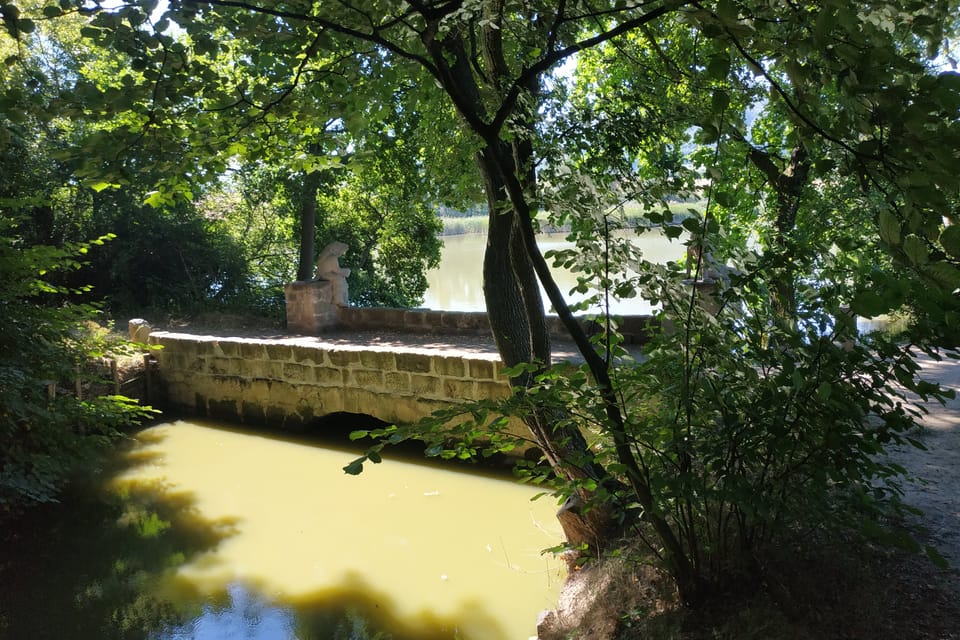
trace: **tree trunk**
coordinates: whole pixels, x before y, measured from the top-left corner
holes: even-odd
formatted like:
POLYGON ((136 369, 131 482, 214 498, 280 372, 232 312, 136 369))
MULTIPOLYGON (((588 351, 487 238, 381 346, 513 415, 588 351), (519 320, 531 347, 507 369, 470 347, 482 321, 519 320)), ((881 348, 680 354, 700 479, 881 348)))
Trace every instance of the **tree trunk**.
MULTIPOLYGON (((483 287, 488 316, 500 357, 508 367, 524 363, 536 363, 541 371, 551 364, 550 339, 536 272, 525 244, 516 209, 507 199, 501 172, 503 157, 496 158, 489 147, 477 156, 477 164, 483 179, 489 207, 489 222, 483 269, 483 287)), ((547 410, 539 410, 525 417, 525 421, 548 462, 557 474, 568 481, 590 479, 601 482, 606 478, 603 470, 598 468, 583 436, 575 427, 558 426, 564 417, 547 410)), ((568 543, 576 547, 586 544, 596 552, 603 547, 615 529, 612 509, 599 505, 588 510, 579 509, 589 498, 585 491, 571 497, 558 516, 568 543)), ((533 376, 524 374, 513 379, 512 384, 521 391, 533 382, 533 376)))
MULTIPOLYGON (((439 72, 437 78, 453 101, 468 128, 483 141, 482 149, 475 157, 483 182, 489 210, 489 226, 483 265, 483 290, 492 333, 502 360, 507 367, 534 362, 541 370, 551 363, 551 348, 544 308, 526 228, 532 221, 520 217, 533 215, 525 195, 536 191, 532 144, 523 139, 506 142, 489 124, 477 79, 473 74, 467 45, 460 34, 447 34, 441 39, 434 37, 439 30, 427 29, 422 37, 439 72), (506 188, 509 179, 514 188, 506 188)), ((601 482, 607 475, 593 463, 593 456, 578 428, 562 426, 562 417, 540 410, 526 417, 525 421, 548 462, 560 477, 574 481, 589 478, 601 482)), ((585 543, 596 549, 608 538, 614 521, 612 509, 599 506, 561 519, 569 543, 578 546, 585 543)), ((484 79, 487 89, 499 94, 509 72, 496 33, 504 3, 495 1, 485 6, 487 22, 482 47, 490 75, 484 79)), ((533 375, 523 374, 511 381, 520 393, 533 382, 533 375)), ((536 78, 531 78, 528 90, 536 94, 536 78)), ((584 503, 589 496, 585 494, 576 497, 584 503)), ((514 127, 522 117, 515 117, 510 123, 514 127)))
MULTIPOLYGON (((304 172, 301 188, 301 220, 299 261, 297 273, 297 280, 312 280, 315 276, 316 247, 317 197, 323 178, 323 172, 316 170, 312 172, 304 172)), ((315 155, 321 151, 319 144, 314 143, 309 146, 308 152, 315 155)))
POLYGON ((771 301, 778 318, 786 325, 793 325, 796 319, 797 309, 795 271, 790 260, 790 250, 791 238, 794 230, 802 192, 808 180, 810 167, 807 151, 802 145, 797 145, 793 150, 790 158, 782 170, 776 165, 768 152, 753 147, 749 148, 749 159, 759 170, 763 172, 776 195, 777 206, 776 217, 776 234, 773 239, 773 243, 784 265, 781 271, 771 279, 771 301))

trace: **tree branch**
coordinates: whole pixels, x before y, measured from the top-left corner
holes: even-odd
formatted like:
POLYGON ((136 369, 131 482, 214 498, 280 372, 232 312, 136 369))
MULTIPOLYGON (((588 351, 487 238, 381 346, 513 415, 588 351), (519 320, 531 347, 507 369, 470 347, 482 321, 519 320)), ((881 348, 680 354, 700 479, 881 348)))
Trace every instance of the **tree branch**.
POLYGON ((542 74, 558 63, 578 52, 592 47, 617 37, 666 15, 692 2, 692 0, 672 0, 638 17, 625 21, 610 29, 558 50, 550 52, 534 64, 522 70, 505 95, 502 103, 490 124, 494 131, 499 131, 511 114, 521 93, 542 74))

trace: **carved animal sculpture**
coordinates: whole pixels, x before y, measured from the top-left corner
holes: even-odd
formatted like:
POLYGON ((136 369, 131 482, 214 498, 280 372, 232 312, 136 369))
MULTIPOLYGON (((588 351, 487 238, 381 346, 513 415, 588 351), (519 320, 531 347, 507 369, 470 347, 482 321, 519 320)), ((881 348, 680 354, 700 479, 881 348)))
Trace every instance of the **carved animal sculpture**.
POLYGON ((336 305, 343 306, 348 306, 348 288, 346 278, 350 275, 351 269, 340 267, 338 259, 345 254, 349 246, 342 242, 334 241, 326 246, 321 252, 317 261, 316 280, 330 281, 331 285, 331 302, 336 305))

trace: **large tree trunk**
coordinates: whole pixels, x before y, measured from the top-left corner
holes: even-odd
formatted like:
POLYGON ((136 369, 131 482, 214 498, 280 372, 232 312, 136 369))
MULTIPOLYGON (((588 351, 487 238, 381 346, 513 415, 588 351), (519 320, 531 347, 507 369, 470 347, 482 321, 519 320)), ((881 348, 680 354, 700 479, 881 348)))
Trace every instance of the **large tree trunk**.
MULTIPOLYGON (((549 366, 551 358, 550 341, 537 275, 525 243, 516 207, 507 199, 502 177, 503 156, 497 158, 489 147, 477 156, 477 164, 483 179, 489 207, 489 227, 483 267, 485 301, 493 335, 501 358, 508 367, 524 363, 536 363, 541 371, 549 366)), ((582 434, 574 427, 560 426, 563 417, 543 408, 527 416, 525 420, 547 461, 558 475, 567 480, 593 479, 600 482, 606 478, 603 470, 598 468, 582 434)), ((586 544, 596 551, 603 548, 615 529, 612 509, 599 505, 587 510, 580 510, 590 497, 584 494, 571 496, 558 515, 568 542, 574 546, 586 544)), ((512 380, 512 384, 521 391, 533 382, 533 376, 525 374, 512 380)))
MULTIPOLYGON (((531 252, 529 232, 533 210, 526 198, 536 190, 532 143, 520 136, 511 143, 501 139, 500 133, 491 127, 462 34, 448 34, 442 39, 435 38, 436 32, 429 30, 422 37, 439 72, 438 79, 453 100, 467 127, 482 139, 483 145, 476 158, 489 208, 489 227, 483 266, 483 288, 490 325, 502 361, 509 367, 533 362, 542 370, 551 364, 551 345, 535 263, 536 247, 531 252)), ((578 428, 562 426, 562 416, 551 415, 545 410, 536 410, 524 418, 545 457, 557 475, 568 480, 594 479, 603 482, 608 476, 594 463, 592 453, 578 428)), ((560 519, 569 543, 576 546, 586 543, 596 550, 603 547, 613 529, 613 509, 598 506, 591 509, 567 508, 560 519)), ((486 28, 482 29, 481 48, 489 75, 484 78, 486 90, 498 93, 507 82, 509 71, 504 61, 498 30, 503 2, 494 0, 485 5, 486 28)), ((533 382, 533 376, 524 374, 511 381, 520 393, 533 382)), ((585 503, 590 497, 584 493, 573 500, 577 506, 585 503)), ((531 78, 527 88, 533 96, 536 92, 536 78, 531 78)), ((510 125, 516 127, 518 118, 513 118, 510 125)))
POLYGON ((784 265, 771 280, 771 302, 779 320, 787 326, 791 326, 796 322, 797 309, 796 286, 796 270, 792 266, 790 253, 792 239, 802 194, 809 177, 810 164, 806 148, 799 144, 793 150, 790 159, 785 161, 782 169, 778 167, 769 153, 750 146, 748 157, 753 164, 764 173, 771 187, 775 191, 777 205, 775 226, 776 232, 772 243, 784 265))

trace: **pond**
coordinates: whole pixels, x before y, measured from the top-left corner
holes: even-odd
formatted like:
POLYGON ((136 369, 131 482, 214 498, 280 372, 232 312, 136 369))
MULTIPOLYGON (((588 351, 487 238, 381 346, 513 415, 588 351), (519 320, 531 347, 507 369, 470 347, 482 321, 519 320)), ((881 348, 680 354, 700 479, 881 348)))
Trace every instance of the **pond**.
MULTIPOLYGON (((431 309, 461 311, 485 311, 482 287, 482 268, 484 248, 486 240, 486 234, 465 234, 443 237, 444 244, 439 267, 427 273, 428 287, 423 306, 431 309)), ((639 235, 629 232, 647 260, 660 263, 680 259, 686 249, 682 239, 672 241, 658 230, 651 230, 639 235)), ((647 301, 635 298, 615 302, 612 306, 613 313, 624 315, 647 315, 651 313, 651 307, 647 301)), ((573 246, 565 238, 565 234, 545 234, 540 236, 539 244, 542 251, 554 250, 573 246)), ((553 269, 553 274, 565 296, 576 284, 576 275, 563 269, 553 269)), ((567 296, 568 302, 576 301, 583 296, 567 296)))
MULTIPOLYGON (((486 234, 464 234, 443 237, 444 244, 439 267, 427 272, 428 289, 425 294, 423 308, 457 311, 486 311, 482 288, 482 266, 486 234)), ((641 249, 644 258, 656 263, 679 260, 684 254, 686 235, 672 241, 655 228, 639 235, 629 232, 635 245, 641 249)), ((648 301, 638 298, 612 301, 610 311, 618 315, 650 315, 655 311, 648 301)), ((904 320, 881 316, 873 319, 857 318, 857 328, 862 333, 877 331, 898 331, 904 328, 904 320)), ((552 272, 568 303, 583 299, 583 295, 569 295, 569 291, 576 285, 576 275, 566 270, 553 268, 552 272)), ((543 234, 538 238, 541 251, 566 248, 573 245, 565 239, 565 234, 543 234)), ((541 286, 541 291, 545 304, 549 304, 541 286)), ((591 308, 589 312, 596 313, 599 309, 591 308)))
POLYGON ((230 638, 269 639, 414 639, 471 638, 512 640, 534 636, 538 612, 554 607, 566 572, 560 559, 540 551, 559 543, 562 533, 553 514, 557 505, 551 497, 530 501, 538 491, 506 477, 390 458, 355 477, 346 475, 341 468, 356 456, 356 450, 243 431, 214 423, 177 421, 142 430, 83 499, 32 515, 12 544, 0 551, 0 638, 128 638, 162 640, 230 638))

